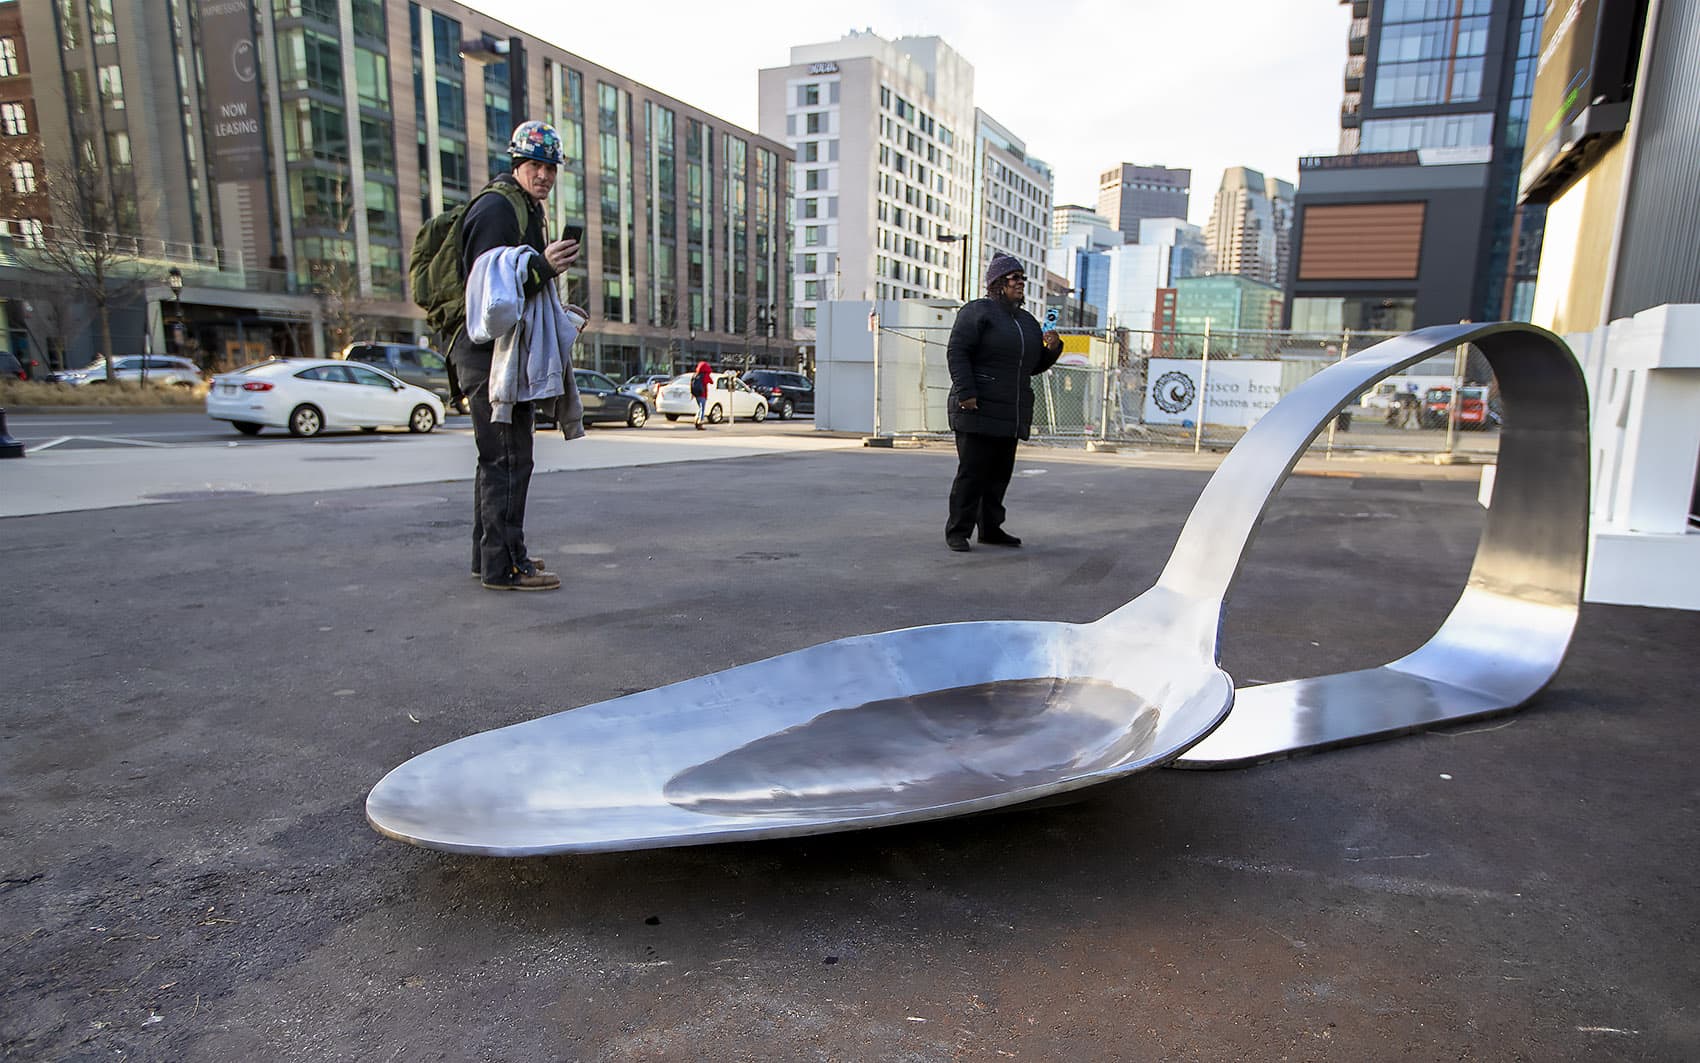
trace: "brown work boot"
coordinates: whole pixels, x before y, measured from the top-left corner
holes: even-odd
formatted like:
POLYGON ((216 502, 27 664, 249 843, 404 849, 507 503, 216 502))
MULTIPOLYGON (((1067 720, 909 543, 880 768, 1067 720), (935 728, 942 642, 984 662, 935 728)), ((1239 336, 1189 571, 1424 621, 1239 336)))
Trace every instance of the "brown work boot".
POLYGON ((559 589, 561 582, 558 575, 542 571, 538 566, 528 564, 524 569, 515 570, 502 580, 494 581, 482 580, 481 585, 484 589, 522 591, 546 591, 559 589))

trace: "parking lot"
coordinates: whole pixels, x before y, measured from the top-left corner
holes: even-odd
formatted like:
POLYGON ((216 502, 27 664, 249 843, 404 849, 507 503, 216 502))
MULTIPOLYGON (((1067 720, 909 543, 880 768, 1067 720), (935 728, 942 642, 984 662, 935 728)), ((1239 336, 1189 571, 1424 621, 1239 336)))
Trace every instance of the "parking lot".
MULTIPOLYGON (((559 594, 492 595, 467 578, 471 441, 450 435, 173 440, 170 415, 153 415, 162 447, 58 448, 0 465, 0 507, 77 480, 100 488, 0 520, 8 637, 0 643, 0 1055, 15 1059, 296 1059, 1682 1059, 1700 1055, 1693 890, 1698 865, 1692 648, 1700 639, 1696 614, 1590 606, 1555 684, 1520 714, 1237 772, 1152 771, 1072 805, 864 833, 643 853, 502 860, 429 853, 377 836, 361 816, 369 786, 409 756, 455 738, 861 632, 976 618, 1094 619, 1151 585, 1207 472, 1156 468, 1126 457, 1023 448, 1008 505, 1025 549, 951 554, 941 544, 950 449, 870 450, 793 425, 736 426, 717 439, 663 421, 548 447, 526 520, 533 549, 564 577, 559 594)), ((1223 667, 1245 684, 1390 660, 1432 632, 1465 580, 1481 519, 1473 484, 1460 476, 1360 464, 1294 478, 1271 509, 1226 616, 1223 667)), ((14 419, 13 434, 64 428, 14 419)))

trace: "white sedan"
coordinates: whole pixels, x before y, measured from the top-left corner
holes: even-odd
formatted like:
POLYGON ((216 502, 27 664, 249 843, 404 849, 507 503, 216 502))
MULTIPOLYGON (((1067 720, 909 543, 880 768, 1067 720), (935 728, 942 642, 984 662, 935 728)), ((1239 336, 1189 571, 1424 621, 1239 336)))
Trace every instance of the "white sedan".
MULTIPOLYGON (((731 371, 715 374, 714 384, 707 401, 707 421, 717 424, 726 420, 726 410, 730 407, 734 418, 746 418, 756 422, 765 420, 768 410, 766 400, 731 371)), ((661 386, 657 394, 656 409, 670 421, 676 421, 683 417, 694 419, 697 415, 697 400, 690 394, 690 382, 694 374, 684 374, 661 386)))
POLYGON ((371 432, 382 426, 405 426, 414 433, 429 433, 444 420, 444 405, 436 395, 372 367, 338 360, 285 359, 262 362, 214 377, 205 403, 210 418, 231 422, 241 434, 256 435, 265 427, 285 427, 293 436, 314 436, 326 428, 358 428, 371 432))

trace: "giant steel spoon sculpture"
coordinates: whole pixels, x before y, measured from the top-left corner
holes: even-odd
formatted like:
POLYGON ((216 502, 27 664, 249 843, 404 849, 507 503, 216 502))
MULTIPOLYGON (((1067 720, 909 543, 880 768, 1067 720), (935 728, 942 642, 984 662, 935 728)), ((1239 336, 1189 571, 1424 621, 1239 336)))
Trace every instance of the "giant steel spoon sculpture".
POLYGON ((1094 623, 1002 621, 938 625, 849 638, 457 740, 415 757, 383 777, 366 800, 368 820, 385 835, 440 850, 504 856, 637 849, 825 833, 949 817, 1049 798, 1163 765, 1225 768, 1517 708, 1549 682, 1567 649, 1580 602, 1587 538, 1589 460, 1585 387, 1575 359, 1557 337, 1528 325, 1437 326, 1394 338, 1330 367, 1295 389, 1249 430, 1206 485, 1156 586, 1094 623), (1475 343, 1496 372, 1506 415, 1495 494, 1468 584, 1445 624, 1418 650, 1382 667, 1238 690, 1216 660, 1225 599, 1267 504, 1317 433, 1351 398, 1388 375, 1464 343, 1475 343))

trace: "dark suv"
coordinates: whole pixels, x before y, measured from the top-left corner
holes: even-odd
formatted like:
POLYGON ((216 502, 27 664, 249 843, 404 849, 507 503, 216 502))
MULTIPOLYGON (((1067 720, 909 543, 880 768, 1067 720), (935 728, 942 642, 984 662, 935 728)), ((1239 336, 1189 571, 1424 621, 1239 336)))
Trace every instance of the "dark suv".
POLYGON ((808 377, 800 373, 764 369, 749 371, 742 376, 742 380, 764 398, 775 416, 781 420, 787 420, 797 413, 814 414, 814 387, 808 377))
POLYGON ((346 360, 376 366, 409 383, 433 392, 448 403, 450 394, 446 363, 442 355, 427 348, 405 344, 385 343, 357 343, 347 347, 341 356, 346 360))

